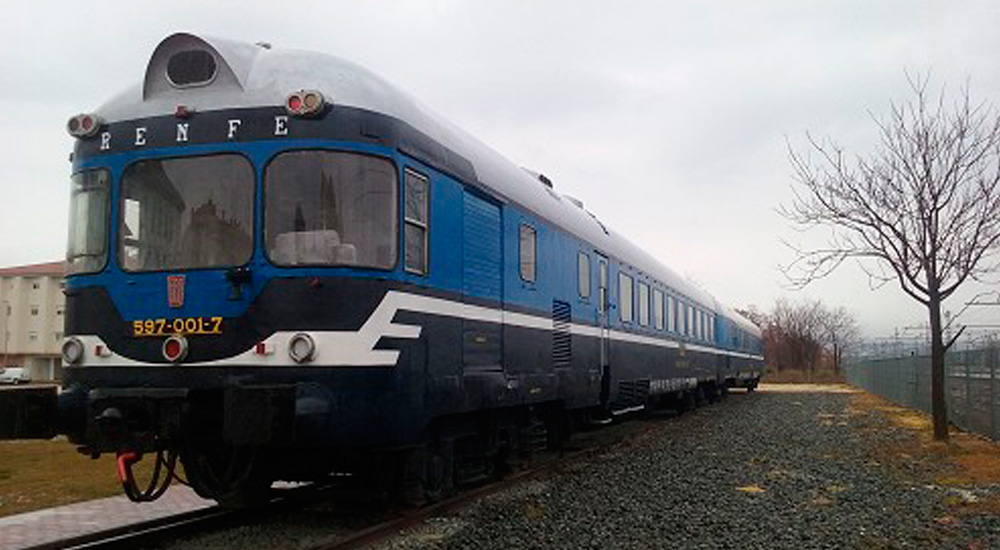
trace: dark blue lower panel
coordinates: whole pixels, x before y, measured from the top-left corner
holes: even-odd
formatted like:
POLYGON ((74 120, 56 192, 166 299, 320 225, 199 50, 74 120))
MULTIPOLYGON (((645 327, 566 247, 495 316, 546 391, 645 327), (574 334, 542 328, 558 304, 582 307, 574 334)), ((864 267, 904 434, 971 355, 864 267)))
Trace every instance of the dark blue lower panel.
MULTIPOLYGON (((400 311, 394 319, 395 323, 422 326, 419 339, 382 338, 377 348, 401 350, 400 358, 394 367, 327 367, 290 365, 281 367, 180 365, 157 364, 146 367, 67 367, 64 378, 67 385, 82 389, 181 388, 206 395, 232 387, 287 386, 294 388, 302 431, 295 434, 294 445, 340 447, 402 446, 425 438, 434 419, 474 411, 556 401, 573 410, 601 405, 602 369, 599 338, 571 334, 567 353, 565 332, 470 321, 455 317, 400 311)), ((760 362, 699 351, 613 340, 609 347, 610 373, 609 400, 612 405, 634 403, 644 393, 670 390, 676 380, 720 380, 741 371, 760 370, 760 362)), ((334 290, 330 284, 307 288, 290 281, 287 294, 264 294, 275 298, 252 313, 257 335, 290 328, 309 330, 300 319, 290 326, 280 321, 299 305, 308 302, 310 319, 323 321, 311 327, 350 331, 362 325, 388 287, 372 283, 334 290), (339 307, 339 300, 351 300, 352 307, 339 307), (282 313, 274 317, 263 316, 270 311, 282 313), (367 314, 358 307, 370 303, 367 314), (348 316, 337 318, 338 311, 348 316)))

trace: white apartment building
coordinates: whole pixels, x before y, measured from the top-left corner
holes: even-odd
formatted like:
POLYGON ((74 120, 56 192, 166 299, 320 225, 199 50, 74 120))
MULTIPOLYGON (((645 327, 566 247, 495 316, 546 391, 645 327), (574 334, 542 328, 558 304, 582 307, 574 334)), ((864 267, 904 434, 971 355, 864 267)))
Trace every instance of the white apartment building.
POLYGON ((0 342, 1 366, 24 366, 32 380, 58 380, 61 376, 61 363, 60 348, 63 338, 65 299, 62 282, 65 272, 64 261, 0 268, 0 334, 4 338, 0 342))

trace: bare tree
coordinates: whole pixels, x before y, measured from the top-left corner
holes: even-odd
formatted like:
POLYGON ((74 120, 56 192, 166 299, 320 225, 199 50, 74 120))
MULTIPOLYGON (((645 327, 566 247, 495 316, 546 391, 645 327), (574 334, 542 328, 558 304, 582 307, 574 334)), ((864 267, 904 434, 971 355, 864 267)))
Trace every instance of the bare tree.
POLYGON ((1000 119, 991 103, 972 103, 967 86, 953 105, 946 102, 944 90, 933 99, 927 92, 927 79, 909 79, 914 98, 901 104, 893 103, 887 118, 872 117, 879 129, 880 142, 872 154, 849 156, 837 145, 809 138, 809 151, 818 157, 814 162, 810 154, 804 156, 788 147, 796 181, 794 201, 779 211, 800 228, 826 228, 831 232, 827 246, 815 249, 795 248, 797 258, 784 270, 792 282, 801 287, 832 272, 848 258, 857 259, 875 285, 895 280, 904 292, 927 308, 931 331, 932 365, 932 403, 935 439, 948 439, 948 426, 945 396, 944 354, 961 332, 944 342, 940 304, 970 279, 978 279, 997 268, 995 261, 1000 243, 1000 119))
POLYGON ((842 306, 834 309, 825 310, 821 319, 822 329, 822 338, 824 343, 829 349, 833 368, 836 373, 840 373, 842 356, 845 349, 857 343, 860 335, 855 316, 842 306))

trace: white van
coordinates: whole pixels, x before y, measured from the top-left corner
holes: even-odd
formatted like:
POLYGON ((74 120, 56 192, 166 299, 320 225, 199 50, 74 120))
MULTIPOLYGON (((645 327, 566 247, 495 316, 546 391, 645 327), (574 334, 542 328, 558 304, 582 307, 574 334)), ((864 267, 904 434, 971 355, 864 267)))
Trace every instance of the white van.
POLYGON ((0 369, 0 384, 12 384, 17 385, 17 384, 30 382, 30 379, 25 369, 21 367, 8 367, 0 369))

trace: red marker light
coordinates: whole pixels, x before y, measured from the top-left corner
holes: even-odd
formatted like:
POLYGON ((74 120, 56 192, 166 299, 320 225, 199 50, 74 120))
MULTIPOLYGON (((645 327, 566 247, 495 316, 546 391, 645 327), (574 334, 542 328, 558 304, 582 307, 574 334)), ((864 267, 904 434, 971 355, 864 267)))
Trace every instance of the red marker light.
POLYGON ((286 100, 285 106, 287 111, 294 116, 308 117, 322 112, 325 104, 324 96, 321 92, 314 90, 300 90, 289 94, 286 100))
POLYGON ((186 339, 180 335, 174 335, 165 340, 162 347, 162 353, 165 359, 172 362, 176 362, 180 361, 186 356, 188 349, 188 345, 186 339))
POLYGON ((181 346, 179 342, 175 340, 171 340, 166 342, 164 350, 167 358, 172 360, 177 358, 179 355, 181 350, 181 346))
POLYGON ((103 122, 99 116, 91 114, 81 114, 70 118, 67 122, 67 130, 71 136, 79 138, 89 137, 95 135, 103 122))

